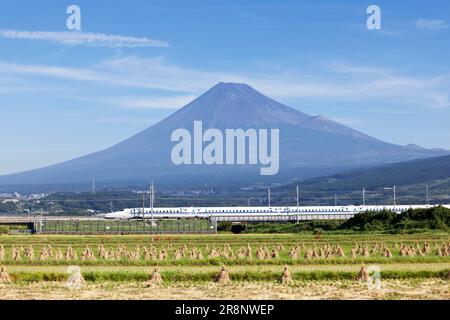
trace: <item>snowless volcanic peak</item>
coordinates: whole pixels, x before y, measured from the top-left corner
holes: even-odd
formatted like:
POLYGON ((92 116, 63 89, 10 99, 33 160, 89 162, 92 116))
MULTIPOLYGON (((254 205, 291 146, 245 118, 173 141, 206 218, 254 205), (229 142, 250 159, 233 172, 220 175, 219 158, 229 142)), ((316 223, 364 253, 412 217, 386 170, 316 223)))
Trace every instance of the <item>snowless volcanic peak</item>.
POLYGON ((210 127, 227 127, 231 128, 240 127, 270 126, 282 123, 300 124, 308 120, 309 116, 299 111, 286 106, 262 94, 246 84, 230 83, 225 83, 221 82, 216 85, 173 115, 176 120, 186 119, 190 121, 201 120, 210 127))
POLYGON ((268 97, 246 84, 221 82, 216 85, 171 115, 152 126, 113 146, 101 151, 48 167, 0 177, 0 185, 11 184, 36 184, 69 183, 76 181, 106 180, 118 182, 155 177, 164 177, 189 174, 195 177, 201 174, 203 180, 219 180, 235 173, 250 183, 243 173, 259 171, 251 166, 234 166, 216 167, 207 165, 193 166, 175 166, 171 160, 171 151, 175 144, 171 142, 171 135, 174 130, 182 128, 192 131, 195 121, 202 121, 204 130, 211 128, 223 129, 279 129, 280 171, 311 173, 313 168, 318 172, 322 172, 322 168, 326 169, 328 174, 332 173, 332 168, 367 166, 449 154, 444 150, 433 150, 396 145, 384 142, 322 116, 312 116, 278 102, 268 97))

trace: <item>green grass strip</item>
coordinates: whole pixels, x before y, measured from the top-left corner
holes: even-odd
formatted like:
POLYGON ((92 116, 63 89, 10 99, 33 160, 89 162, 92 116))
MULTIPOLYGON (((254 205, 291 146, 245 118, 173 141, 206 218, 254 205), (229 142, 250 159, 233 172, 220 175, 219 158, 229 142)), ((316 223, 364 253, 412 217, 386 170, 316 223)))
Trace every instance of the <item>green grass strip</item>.
MULTIPOLYGON (((125 272, 121 271, 115 272, 93 272, 83 272, 83 276, 86 281, 95 283, 102 282, 142 282, 148 280, 150 273, 142 272, 125 272)), ((311 272, 296 272, 292 273, 293 280, 300 281, 335 280, 352 280, 356 279, 356 273, 352 272, 334 271, 313 271, 311 272)), ((381 279, 422 279, 435 278, 448 279, 450 269, 435 271, 424 270, 420 271, 386 271, 381 273, 381 279)), ((166 283, 177 282, 208 282, 213 281, 217 273, 215 272, 208 272, 188 273, 176 271, 162 271, 161 274, 166 283)), ((21 272, 9 274, 14 282, 23 282, 27 283, 32 282, 52 281, 61 282, 67 280, 68 275, 64 273, 42 272, 21 272)), ((250 271, 246 272, 231 273, 230 277, 232 281, 241 281, 270 282, 277 281, 280 276, 280 272, 262 271, 250 271)))

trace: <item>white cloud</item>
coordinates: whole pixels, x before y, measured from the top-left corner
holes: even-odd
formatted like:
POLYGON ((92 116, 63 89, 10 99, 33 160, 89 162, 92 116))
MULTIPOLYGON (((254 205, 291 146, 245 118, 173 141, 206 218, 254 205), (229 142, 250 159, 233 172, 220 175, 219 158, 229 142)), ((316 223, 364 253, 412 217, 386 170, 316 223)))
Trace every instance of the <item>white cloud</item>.
POLYGON ((132 97, 114 98, 104 97, 106 102, 131 108, 173 108, 182 106, 207 89, 219 82, 243 82, 268 95, 278 99, 291 98, 322 102, 371 101, 388 101, 392 103, 415 105, 427 107, 450 107, 450 102, 448 88, 450 84, 450 76, 423 77, 403 75, 388 69, 370 66, 363 66, 334 62, 319 73, 312 75, 299 74, 293 71, 270 73, 241 73, 206 71, 181 67, 170 63, 163 57, 144 59, 132 56, 111 58, 89 68, 70 68, 40 65, 21 65, 0 62, 0 72, 11 76, 24 75, 52 77, 78 81, 82 84, 88 81, 113 86, 163 90, 168 92, 171 97, 166 94, 151 98, 153 94, 149 94, 150 98, 132 97))
POLYGON ((155 97, 110 97, 99 99, 93 99, 89 98, 85 99, 79 99, 82 100, 98 103, 114 105, 123 107, 127 108, 138 109, 167 109, 171 110, 176 109, 187 104, 192 101, 198 96, 194 95, 181 95, 183 96, 155 97))
POLYGON ((132 98, 128 97, 122 98, 118 98, 115 100, 115 104, 124 106, 129 108, 146 109, 177 109, 181 106, 183 106, 194 100, 198 96, 192 95, 187 95, 183 96, 165 97, 141 98, 132 98))
POLYGON ((170 45, 163 41, 151 39, 144 37, 136 37, 117 35, 98 33, 76 32, 58 32, 36 31, 3 30, 0 30, 0 37, 3 38, 14 39, 33 40, 48 41, 68 45, 99 47, 167 47, 170 45))
POLYGON ((327 65, 331 70, 338 73, 358 75, 362 75, 375 76, 373 75, 383 76, 391 72, 387 69, 378 67, 368 66, 362 66, 343 63, 344 62, 335 61, 327 65))
POLYGON ((161 120, 160 118, 154 119, 146 117, 122 117, 124 116, 117 117, 111 116, 107 116, 105 117, 93 118, 92 121, 96 123, 103 124, 136 124, 141 125, 145 128, 149 127, 151 125, 161 120))
POLYGON ((416 24, 417 28, 421 29, 432 30, 436 31, 437 30, 445 29, 450 27, 444 20, 436 19, 418 19, 417 21, 416 19, 416 24))
POLYGON ((94 81, 98 81, 102 80, 102 76, 96 72, 91 70, 83 69, 79 69, 63 67, 59 67, 44 65, 29 65, 10 63, 4 63, 0 62, 0 70, 5 73, 15 74, 49 76, 53 77, 66 78, 76 80, 94 81))
POLYGON ((335 121, 342 124, 349 126, 354 126, 360 124, 361 121, 359 119, 351 117, 332 117, 333 121, 335 121))

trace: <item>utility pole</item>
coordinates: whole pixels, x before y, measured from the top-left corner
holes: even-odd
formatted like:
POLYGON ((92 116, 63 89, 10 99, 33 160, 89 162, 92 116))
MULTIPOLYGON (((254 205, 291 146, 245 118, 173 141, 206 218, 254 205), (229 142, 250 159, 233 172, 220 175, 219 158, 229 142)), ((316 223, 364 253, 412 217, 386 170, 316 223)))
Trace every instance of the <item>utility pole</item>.
POLYGON ((337 206, 337 194, 334 195, 335 206, 337 206))
POLYGON ((429 197, 429 186, 430 185, 426 184, 426 204, 428 205, 430 204, 429 197))
POLYGON ((95 179, 93 179, 92 182, 92 193, 95 194, 96 192, 96 188, 95 179))
POLYGON ((270 186, 268 189, 268 205, 270 208, 271 204, 271 195, 270 186))
POLYGON ((43 217, 43 210, 41 210, 40 213, 40 231, 42 234, 44 224, 43 217))
POLYGON ((151 182, 150 180, 148 191, 147 193, 149 197, 149 208, 151 208, 151 182))
POLYGON ((362 196, 363 194, 363 206, 365 206, 365 187, 363 187, 362 196))
POLYGON ((142 219, 144 222, 145 210, 145 193, 142 193, 142 219))
POLYGON ((297 225, 299 222, 299 188, 297 185, 296 190, 296 198, 297 214, 297 225))
POLYGON ((395 210, 396 202, 396 187, 394 184, 393 188, 394 196, 394 208, 395 210))
POLYGON ((155 190, 154 185, 152 180, 150 190, 151 196, 150 194, 151 200, 150 199, 151 220, 151 225, 153 228, 154 216, 154 206, 155 190))

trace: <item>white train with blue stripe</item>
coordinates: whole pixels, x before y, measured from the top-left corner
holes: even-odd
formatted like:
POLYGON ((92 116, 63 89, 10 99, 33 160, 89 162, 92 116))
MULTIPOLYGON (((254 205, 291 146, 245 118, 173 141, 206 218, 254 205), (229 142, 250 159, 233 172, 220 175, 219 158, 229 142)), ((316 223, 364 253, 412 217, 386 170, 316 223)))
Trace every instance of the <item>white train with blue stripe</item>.
MULTIPOLYGON (((310 220, 324 218, 333 219, 347 219, 352 216, 361 212, 390 210, 399 213, 404 212, 410 209, 426 209, 438 206, 436 205, 368 205, 352 206, 284 206, 262 207, 182 207, 166 208, 162 207, 154 208, 131 208, 120 211, 103 214, 103 218, 110 219, 130 220, 137 219, 172 219, 195 218, 213 219, 225 221, 234 221, 233 216, 237 220, 258 221, 266 217, 281 218, 278 220, 291 220, 295 219, 304 220, 310 220)), ((450 209, 450 205, 443 205, 443 207, 450 209)))

